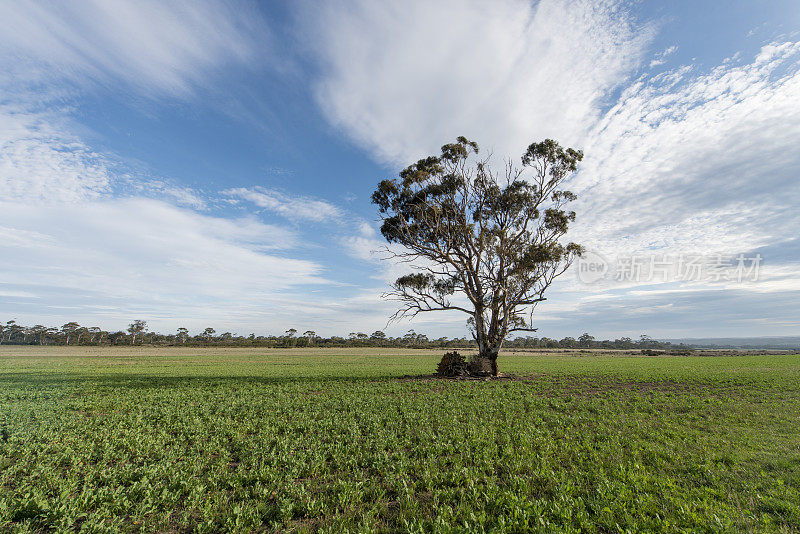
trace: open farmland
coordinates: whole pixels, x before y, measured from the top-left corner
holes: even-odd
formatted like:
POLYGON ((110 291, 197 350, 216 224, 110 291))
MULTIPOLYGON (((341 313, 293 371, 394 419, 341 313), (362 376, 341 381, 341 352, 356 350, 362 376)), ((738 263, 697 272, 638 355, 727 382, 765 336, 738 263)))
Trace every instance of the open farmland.
POLYGON ((800 355, 689 357, 651 357, 601 353, 503 353, 500 372, 515 374, 516 380, 460 381, 401 377, 431 373, 442 352, 387 349, 270 350, 238 349, 0 347, 0 531, 23 532, 55 530, 119 531, 542 531, 586 532, 651 531, 799 531, 800 512, 800 355))

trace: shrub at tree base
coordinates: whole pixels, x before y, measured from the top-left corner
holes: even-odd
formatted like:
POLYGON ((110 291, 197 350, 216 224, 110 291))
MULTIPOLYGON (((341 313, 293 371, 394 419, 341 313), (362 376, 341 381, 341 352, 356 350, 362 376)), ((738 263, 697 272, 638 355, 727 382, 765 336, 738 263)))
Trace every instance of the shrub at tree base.
POLYGON ((468 374, 467 363, 464 357, 455 351, 444 354, 437 368, 437 375, 443 377, 450 377, 467 376, 468 374))
POLYGON ((491 361, 478 355, 473 355, 468 363, 462 355, 455 351, 444 354, 437 368, 437 376, 444 377, 485 377, 492 375, 492 368, 491 361))

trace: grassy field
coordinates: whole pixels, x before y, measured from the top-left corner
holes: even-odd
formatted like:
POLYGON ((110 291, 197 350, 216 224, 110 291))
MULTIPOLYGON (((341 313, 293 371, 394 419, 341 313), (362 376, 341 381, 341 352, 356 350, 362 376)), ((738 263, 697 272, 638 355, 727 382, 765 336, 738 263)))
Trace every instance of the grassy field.
POLYGON ((506 381, 450 381, 401 378, 431 372, 442 351, 405 351, 386 349, 300 350, 0 347, 0 531, 340 531, 743 532, 797 532, 800 527, 800 355, 700 357, 638 357, 603 354, 502 354, 500 370, 520 378, 506 381))

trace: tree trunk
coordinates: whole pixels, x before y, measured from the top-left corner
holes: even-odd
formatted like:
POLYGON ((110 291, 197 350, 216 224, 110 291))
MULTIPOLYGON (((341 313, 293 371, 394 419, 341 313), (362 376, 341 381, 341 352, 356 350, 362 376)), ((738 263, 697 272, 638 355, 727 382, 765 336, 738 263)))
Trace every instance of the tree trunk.
POLYGON ((491 376, 498 376, 498 369, 497 360, 499 351, 490 347, 484 347, 479 353, 479 357, 483 358, 489 361, 491 369, 491 376))

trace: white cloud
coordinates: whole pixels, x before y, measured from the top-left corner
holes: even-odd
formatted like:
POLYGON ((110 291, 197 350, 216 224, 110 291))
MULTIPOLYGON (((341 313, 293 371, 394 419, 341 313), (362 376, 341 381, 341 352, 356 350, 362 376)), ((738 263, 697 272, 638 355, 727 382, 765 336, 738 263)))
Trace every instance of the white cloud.
POLYGON ((656 284, 648 282, 587 286, 567 277, 554 298, 573 301, 575 307, 563 316, 547 315, 552 307, 543 305, 542 325, 562 332, 583 324, 610 335, 637 334, 626 328, 626 322, 652 321, 645 330, 658 335, 769 335, 796 331, 797 322, 785 319, 797 315, 797 295, 800 290, 796 250, 789 241, 800 232, 800 216, 795 208, 800 202, 800 153, 795 148, 800 145, 800 70, 797 62, 800 43, 778 43, 765 46, 749 63, 732 59, 704 74, 685 66, 654 76, 644 76, 624 91, 616 105, 599 121, 584 147, 587 154, 582 171, 570 186, 582 195, 576 208, 580 216, 573 237, 610 258, 634 254, 729 254, 762 252, 764 261, 758 281, 709 281, 656 284))
POLYGON ((190 207, 196 210, 207 210, 209 206, 209 202, 207 197, 203 192, 187 187, 182 186, 163 179, 144 179, 137 175, 135 179, 129 176, 126 176, 118 181, 123 182, 124 188, 136 193, 137 194, 151 197, 168 198, 178 205, 183 206, 190 207))
POLYGON ((269 31, 253 4, 232 5, 214 0, 199 2, 169 2, 114 0, 91 0, 84 2, 0 2, 0 112, 0 200, 23 199, 45 202, 74 202, 99 198, 123 186, 129 192, 173 197, 179 204, 205 209, 206 201, 199 193, 161 179, 138 176, 132 178, 113 155, 97 153, 85 140, 84 128, 72 118, 81 95, 104 86, 118 92, 133 89, 136 95, 187 97, 201 87, 211 87, 225 68, 255 64, 260 60, 269 61, 268 49, 269 31))
POLYGON ((75 201, 98 197, 109 191, 111 186, 107 162, 103 156, 93 151, 78 138, 67 131, 63 124, 66 120, 57 112, 32 111, 23 106, 0 103, 0 194, 4 200, 25 198, 38 201, 75 201))
POLYGON ((124 195, 139 195, 171 199, 177 204, 203 210, 209 206, 205 193, 166 180, 145 175, 144 171, 133 171, 120 162, 116 156, 95 151, 78 135, 72 132, 82 129, 70 119, 69 110, 54 103, 51 95, 41 95, 42 103, 0 103, 0 201, 36 202, 45 205, 67 202, 73 203, 104 198, 111 194, 124 195))
POLYGON ((795 209, 800 200, 797 182, 800 171, 800 153, 795 149, 800 143, 800 71, 794 62, 800 53, 800 42, 766 46, 752 63, 737 65, 727 63, 703 75, 684 68, 650 77, 643 77, 624 91, 618 103, 599 121, 584 147, 587 155, 582 170, 571 186, 579 193, 577 236, 605 254, 669 251, 676 253, 744 253, 800 232, 800 217, 795 209))
POLYGON ((250 188, 235 188, 226 190, 221 193, 233 198, 246 200, 259 207, 287 218, 298 220, 307 220, 315 222, 324 222, 343 217, 343 212, 336 206, 326 201, 303 196, 295 196, 258 186, 250 188))
POLYGON ((343 10, 332 4, 308 9, 303 15, 313 21, 302 27, 322 67, 316 90, 317 100, 331 122, 373 153, 378 160, 403 164, 434 151, 460 134, 491 145, 501 157, 520 154, 528 143, 550 135, 570 144, 578 141, 599 114, 599 107, 612 89, 618 86, 639 62, 652 31, 636 26, 616 1, 601 2, 544 0, 535 4, 524 0, 452 2, 371 2, 364 0, 343 10))
POLYGON ((264 224, 251 217, 232 219, 213 217, 151 199, 127 198, 54 205, 45 210, 21 203, 0 203, 0 277, 9 293, 34 292, 37 287, 51 296, 50 304, 59 304, 60 295, 72 295, 68 302, 78 304, 79 313, 85 313, 87 308, 111 304, 117 317, 128 317, 138 309, 148 309, 160 317, 181 317, 184 309, 205 307, 206 315, 224 316, 227 309, 247 305, 262 305, 282 293, 307 285, 328 284, 321 276, 324 267, 314 262, 286 257, 281 251, 298 244, 298 236, 282 228, 264 224))
POLYGON ((666 58, 678 50, 676 45, 672 45, 659 53, 651 60, 649 65, 651 69, 655 67, 666 63, 667 59, 666 58))
MULTIPOLYGON (((800 139, 800 76, 795 62, 800 43, 776 43, 765 46, 752 63, 742 65, 729 61, 705 74, 686 66, 653 76, 643 75, 625 87, 615 105, 603 113, 610 90, 622 85, 643 56, 652 31, 648 25, 639 31, 626 12, 614 2, 565 4, 546 0, 535 5, 525 2, 435 4, 425 3, 358 3, 349 10, 322 9, 312 14, 316 56, 322 66, 316 96, 330 119, 380 159, 405 163, 462 133, 498 147, 523 147, 528 141, 552 134, 564 144, 585 148, 586 160, 573 188, 580 194, 578 234, 610 252, 663 249, 686 251, 738 252, 765 245, 772 240, 769 230, 778 220, 793 226, 799 218, 787 208, 797 202, 800 192, 795 185, 800 162, 796 148, 800 139)), ((677 51, 675 44, 655 55, 662 59, 677 51)), ((500 157, 517 153, 497 150, 500 157)))
POLYGON ((11 298, 38 298, 38 296, 33 293, 20 291, 7 291, 0 289, 0 297, 11 298))
POLYGON ((18 81, 45 85, 68 80, 80 85, 121 81, 144 92, 188 95, 223 65, 250 63, 259 53, 259 43, 263 43, 266 33, 254 7, 249 5, 229 5, 225 2, 209 1, 202 2, 182 1, 171 2, 114 0, 91 0, 83 2, 0 2, 0 58, 10 65, 10 72, 18 81))

